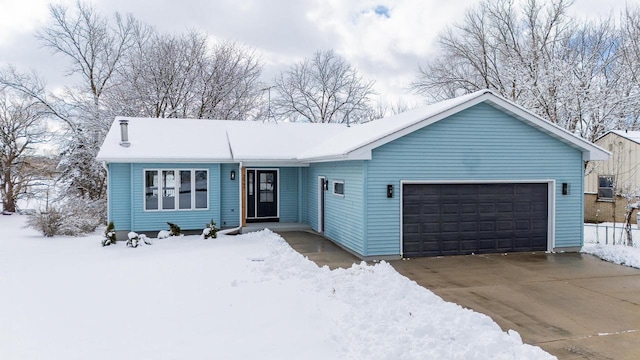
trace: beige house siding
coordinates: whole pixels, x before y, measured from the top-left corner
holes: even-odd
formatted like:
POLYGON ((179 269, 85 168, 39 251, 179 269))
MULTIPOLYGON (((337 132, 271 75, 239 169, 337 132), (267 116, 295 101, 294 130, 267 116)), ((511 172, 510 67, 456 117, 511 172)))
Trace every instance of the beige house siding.
MULTIPOLYGON (((606 161, 592 161, 587 164, 585 182, 585 222, 623 222, 628 200, 620 195, 636 193, 640 195, 640 144, 615 133, 611 132, 595 141, 595 144, 611 152, 611 158, 606 161), (615 196, 615 202, 610 200, 598 200, 598 184, 600 175, 609 175, 614 176, 615 196)), ((631 221, 636 224, 635 213, 631 221)), ((633 203, 639 199, 630 199, 633 203)))
MULTIPOLYGON (((620 223, 624 222, 627 202, 624 198, 617 196, 615 203, 612 201, 597 201, 597 194, 585 194, 585 222, 591 223, 612 222, 616 222, 620 223)), ((638 211, 637 209, 632 212, 631 223, 636 224, 636 218, 638 211)))

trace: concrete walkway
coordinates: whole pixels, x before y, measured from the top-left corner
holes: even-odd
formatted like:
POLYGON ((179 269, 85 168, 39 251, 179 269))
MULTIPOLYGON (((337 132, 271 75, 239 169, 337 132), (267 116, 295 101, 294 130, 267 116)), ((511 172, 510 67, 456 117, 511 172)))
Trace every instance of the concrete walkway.
POLYGON ((360 259, 346 251, 334 243, 315 233, 308 231, 275 231, 286 240, 292 248, 301 254, 307 257, 321 267, 326 265, 331 269, 335 269, 339 267, 344 268, 349 268, 355 263, 361 263, 360 259))
MULTIPOLYGON (((590 255, 574 254, 517 253, 508 254, 419 258, 389 262, 397 271, 437 294, 446 300, 488 315, 505 330, 513 329, 519 332, 526 343, 537 345, 561 359, 640 359, 640 270, 608 263, 590 255)), ((284 232, 280 233, 293 248, 321 266, 348 268, 359 259, 319 235, 309 232, 284 232)))

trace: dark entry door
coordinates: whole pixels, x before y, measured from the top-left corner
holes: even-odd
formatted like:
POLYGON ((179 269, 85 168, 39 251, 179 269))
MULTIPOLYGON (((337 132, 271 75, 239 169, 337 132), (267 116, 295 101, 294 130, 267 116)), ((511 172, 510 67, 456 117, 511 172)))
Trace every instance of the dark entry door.
POLYGON ((499 183, 496 184, 403 184, 403 255, 407 257, 526 251, 543 251, 547 249, 548 231, 548 183, 499 183))
POLYGON ((262 221, 278 221, 278 205, 277 180, 278 174, 277 170, 269 170, 249 169, 246 174, 247 182, 247 220, 262 221))

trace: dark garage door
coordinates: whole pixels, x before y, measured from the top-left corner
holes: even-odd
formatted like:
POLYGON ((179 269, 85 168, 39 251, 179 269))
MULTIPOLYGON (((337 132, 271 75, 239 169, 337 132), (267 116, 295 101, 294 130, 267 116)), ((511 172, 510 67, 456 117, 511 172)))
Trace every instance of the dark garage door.
POLYGON ((499 184, 403 184, 403 255, 407 257, 526 251, 547 251, 548 198, 547 183, 503 183, 499 184))

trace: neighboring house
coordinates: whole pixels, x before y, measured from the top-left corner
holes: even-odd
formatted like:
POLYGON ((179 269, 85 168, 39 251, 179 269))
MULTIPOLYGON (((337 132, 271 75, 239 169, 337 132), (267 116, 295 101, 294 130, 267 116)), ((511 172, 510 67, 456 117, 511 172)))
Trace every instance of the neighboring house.
POLYGON ((489 91, 480 91, 368 123, 348 126, 343 124, 273 123, 204 120, 116 118, 97 157, 108 169, 109 191, 109 217, 121 233, 131 230, 141 232, 165 229, 168 220, 186 229, 201 229, 212 219, 224 227, 239 227, 253 221, 274 221, 305 224, 361 258, 390 258, 495 252, 577 250, 583 245, 583 200, 584 162, 588 160, 607 160, 609 153, 489 91))
MULTIPOLYGON (((587 165, 585 181, 585 222, 624 222, 627 209, 627 205, 638 202, 640 195, 640 131, 611 130, 595 140, 595 144, 610 152, 611 156, 607 161, 591 162, 587 165)), ((631 217, 632 223, 636 224, 636 209, 631 217)))

